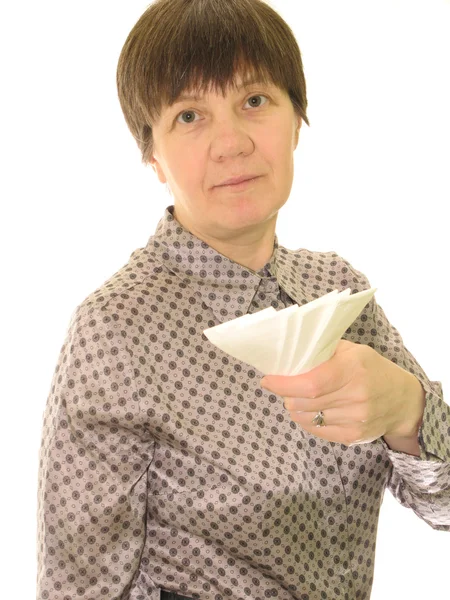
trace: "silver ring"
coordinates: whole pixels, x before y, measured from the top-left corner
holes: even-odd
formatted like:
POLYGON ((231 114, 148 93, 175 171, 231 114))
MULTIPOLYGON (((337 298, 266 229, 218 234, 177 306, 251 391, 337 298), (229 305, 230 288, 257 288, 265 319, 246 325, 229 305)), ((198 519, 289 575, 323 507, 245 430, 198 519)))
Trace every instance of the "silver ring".
POLYGON ((319 411, 317 415, 313 418, 312 423, 318 427, 322 427, 325 426, 324 415, 323 411, 319 411))

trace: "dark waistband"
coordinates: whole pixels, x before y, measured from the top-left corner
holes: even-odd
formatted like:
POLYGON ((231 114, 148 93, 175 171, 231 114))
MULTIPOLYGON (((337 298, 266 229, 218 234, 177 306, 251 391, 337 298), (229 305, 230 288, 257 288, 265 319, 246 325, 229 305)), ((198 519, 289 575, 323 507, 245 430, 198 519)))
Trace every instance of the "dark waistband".
POLYGON ((178 594, 177 593, 164 590, 161 589, 161 600, 192 600, 192 598, 183 596, 178 594))

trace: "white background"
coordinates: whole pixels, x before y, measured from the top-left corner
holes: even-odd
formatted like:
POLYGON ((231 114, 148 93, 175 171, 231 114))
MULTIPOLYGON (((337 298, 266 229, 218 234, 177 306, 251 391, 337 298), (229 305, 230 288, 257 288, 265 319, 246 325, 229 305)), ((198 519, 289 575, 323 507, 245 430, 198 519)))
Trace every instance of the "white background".
MULTIPOLYGON (((141 1, 11 2, 3 9, 0 27, 1 93, 1 160, 2 354, 2 531, 2 598, 35 598, 37 476, 42 417, 53 373, 73 309, 89 294, 126 263, 134 250, 145 245, 172 199, 151 168, 141 165, 139 151, 127 128, 118 102, 115 79, 118 56, 130 30, 150 3, 141 1)), ((303 124, 295 157, 295 176, 291 196, 279 214, 277 232, 280 243, 290 249, 334 250, 369 278, 379 303, 431 380, 439 380, 449 396, 448 339, 450 156, 450 3, 444 0, 324 1, 274 0, 270 3, 292 27, 302 52, 308 92, 310 128, 303 124)), ((386 493, 380 516, 372 600, 447 598, 450 534, 433 529, 386 493)))

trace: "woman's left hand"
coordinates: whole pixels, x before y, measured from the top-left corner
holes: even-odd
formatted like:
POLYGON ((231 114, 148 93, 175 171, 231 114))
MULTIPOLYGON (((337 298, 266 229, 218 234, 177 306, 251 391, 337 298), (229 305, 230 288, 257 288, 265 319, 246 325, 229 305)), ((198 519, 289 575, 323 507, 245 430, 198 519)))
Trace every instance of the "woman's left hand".
POLYGON ((268 375, 261 380, 268 383, 260 386, 284 397, 284 406, 289 412, 292 420, 300 424, 302 428, 320 438, 349 446, 362 443, 369 443, 382 436, 409 437, 415 434, 419 413, 411 402, 411 377, 416 377, 381 355, 369 346, 341 339, 332 358, 306 373, 292 376, 268 375), (325 426, 319 427, 311 422, 319 411, 323 411, 325 426))

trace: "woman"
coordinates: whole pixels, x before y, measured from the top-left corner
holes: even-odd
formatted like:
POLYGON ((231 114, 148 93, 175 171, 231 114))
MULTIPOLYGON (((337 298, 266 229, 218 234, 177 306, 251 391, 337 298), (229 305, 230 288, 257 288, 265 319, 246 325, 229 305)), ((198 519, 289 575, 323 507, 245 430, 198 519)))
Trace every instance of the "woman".
POLYGON ((174 198, 145 247, 135 250, 128 263, 76 307, 60 356, 45 412, 39 476, 38 517, 38 599, 64 600, 76 598, 154 600, 178 597, 206 600, 232 600, 369 598, 372 585, 378 515, 385 487, 435 529, 449 530, 448 502, 450 445, 444 424, 429 416, 446 412, 440 382, 431 382, 373 298, 345 334, 355 345, 365 343, 419 379, 427 400, 420 432, 420 456, 392 448, 382 438, 352 447, 326 441, 300 427, 285 411, 280 397, 260 388, 261 373, 216 348, 203 334, 204 329, 271 306, 277 310, 306 303, 334 289, 371 287, 366 277, 333 252, 292 251, 280 246, 275 232, 278 213, 289 197, 293 176, 293 157, 303 120, 308 124, 306 90, 300 51, 290 28, 268 4, 259 0, 159 0, 150 5, 128 35, 119 60, 117 74, 119 98, 128 125, 141 150, 143 164, 151 164, 161 182, 168 185, 174 198), (248 182, 232 185, 227 180, 243 177, 248 182))

